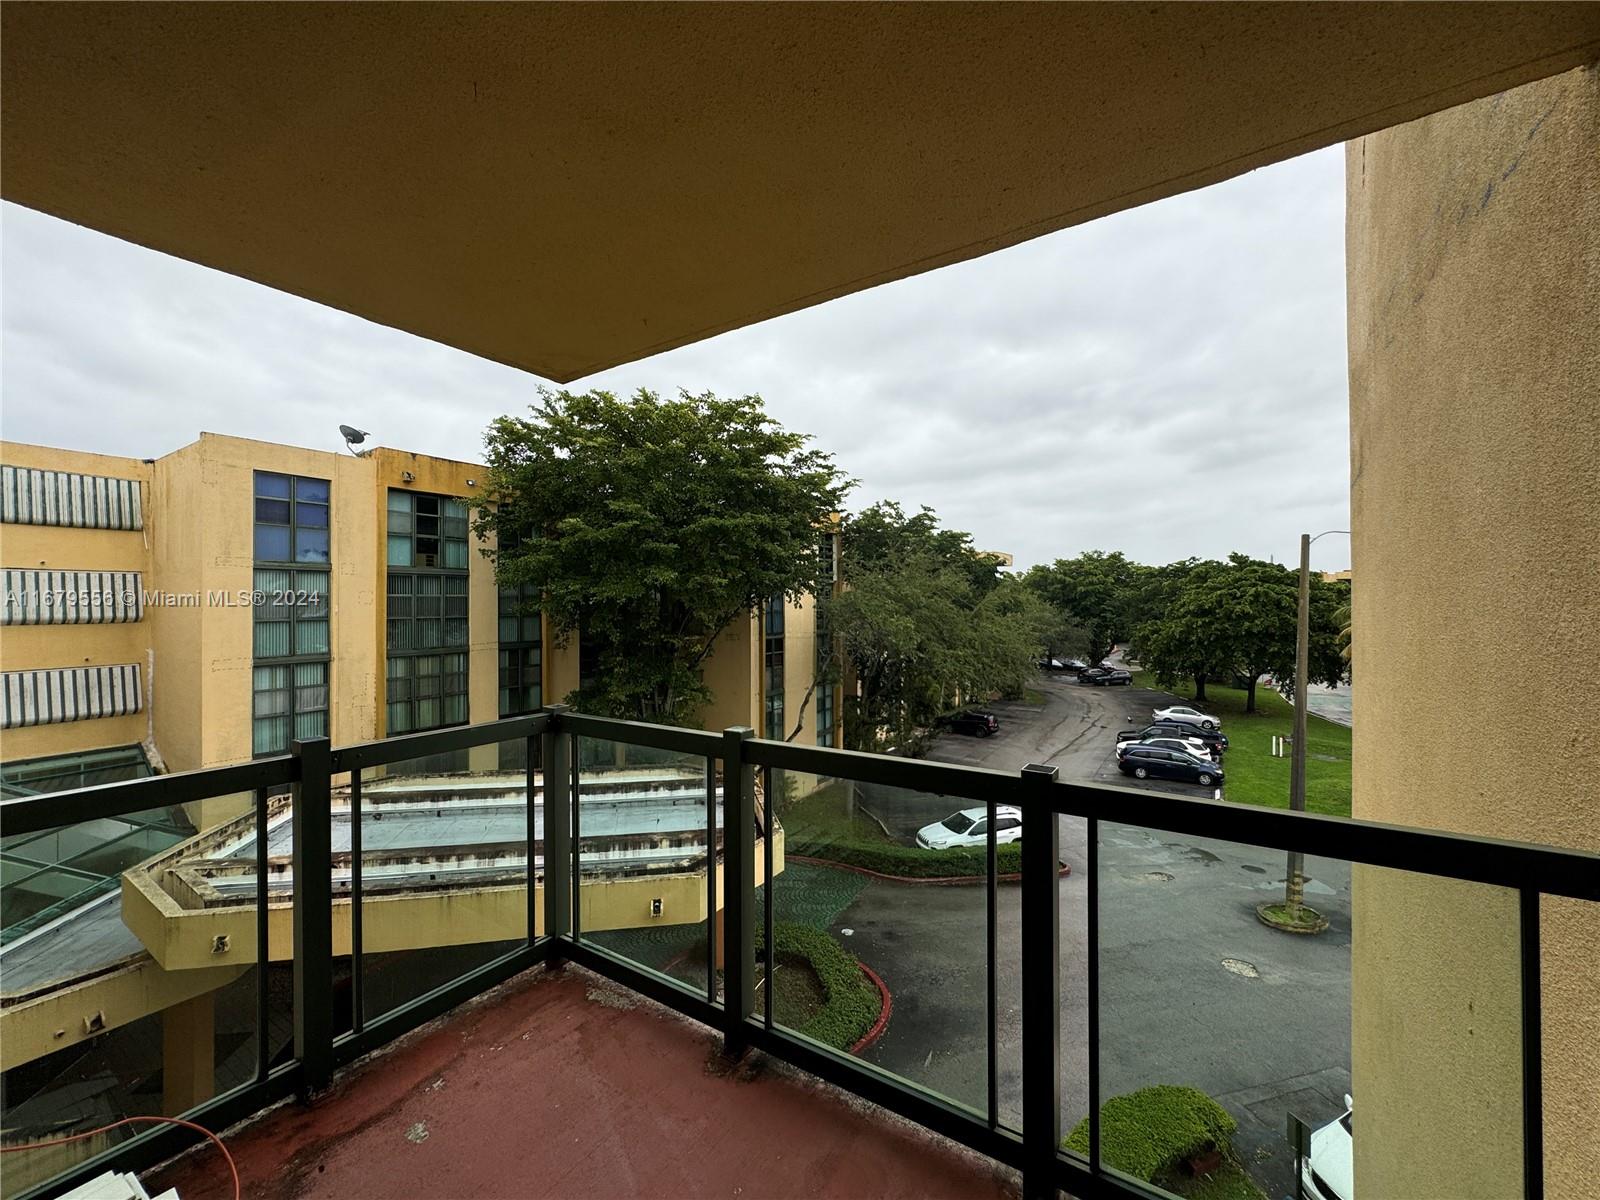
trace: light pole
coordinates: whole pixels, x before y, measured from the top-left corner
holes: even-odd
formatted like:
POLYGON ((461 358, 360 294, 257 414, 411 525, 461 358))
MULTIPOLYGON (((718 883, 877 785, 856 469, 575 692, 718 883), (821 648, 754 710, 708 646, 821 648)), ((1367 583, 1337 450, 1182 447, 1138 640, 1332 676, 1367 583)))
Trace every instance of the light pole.
MULTIPOLYGON (((1290 807, 1292 811, 1305 811, 1305 791, 1310 589, 1310 546, 1319 538, 1333 534, 1349 534, 1349 530, 1330 530, 1314 535, 1302 534, 1301 541, 1295 673, 1294 718, 1291 752, 1290 807)), ((1285 902, 1292 918, 1304 904, 1303 852, 1295 850, 1288 853, 1285 902)))

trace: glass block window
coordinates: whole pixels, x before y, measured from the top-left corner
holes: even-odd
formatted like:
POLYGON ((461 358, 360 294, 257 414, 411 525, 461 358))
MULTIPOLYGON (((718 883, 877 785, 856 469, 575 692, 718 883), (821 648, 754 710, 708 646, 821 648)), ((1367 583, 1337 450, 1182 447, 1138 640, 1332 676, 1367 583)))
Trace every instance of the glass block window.
POLYGON ((763 607, 762 619, 765 709, 764 730, 766 737, 781 740, 784 736, 784 649, 785 611, 784 598, 781 594, 771 598, 763 607))
POLYGON ((258 756, 286 752, 291 740, 328 736, 328 662, 322 661, 256 665, 253 672, 253 754, 258 756))
POLYGON ((499 650, 499 716, 506 717, 532 711, 541 705, 542 638, 537 594, 524 584, 517 588, 502 588, 499 593, 498 626, 499 650))
POLYGON ((257 563, 325 563, 330 563, 329 514, 330 483, 326 480, 263 472, 254 472, 254 558, 257 563))
POLYGON ((387 732, 391 735, 413 732, 466 722, 468 718, 467 657, 465 653, 394 656, 387 661, 387 732))
POLYGON ((253 620, 254 624, 254 657, 257 661, 286 658, 326 657, 330 654, 329 572, 258 567, 254 574, 253 620))
POLYGON ((463 499, 389 489, 387 510, 387 562, 390 567, 467 571, 468 567, 468 505, 463 499))

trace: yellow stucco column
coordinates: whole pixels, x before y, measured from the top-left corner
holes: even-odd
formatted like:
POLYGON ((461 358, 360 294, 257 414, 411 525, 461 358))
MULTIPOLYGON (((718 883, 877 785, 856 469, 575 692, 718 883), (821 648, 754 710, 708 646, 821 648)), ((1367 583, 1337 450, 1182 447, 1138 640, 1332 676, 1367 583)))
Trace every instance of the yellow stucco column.
POLYGON ((215 1090, 214 1067, 214 993, 207 992, 166 1008, 162 1013, 163 1049, 163 1103, 165 1113, 175 1115, 184 1112, 211 1098, 215 1090))
MULTIPOLYGON (((1355 676, 1354 814, 1360 817, 1600 851, 1600 805, 1593 698, 1600 693, 1600 76, 1584 68, 1348 143, 1347 166, 1355 676)), ((1365 869, 1354 875, 1352 1016, 1356 1193, 1366 1197, 1521 1197, 1522 1117, 1515 897, 1504 891, 1365 869)), ((1548 1196, 1600 1196, 1600 906, 1545 900, 1542 908, 1544 1135, 1548 1196)))

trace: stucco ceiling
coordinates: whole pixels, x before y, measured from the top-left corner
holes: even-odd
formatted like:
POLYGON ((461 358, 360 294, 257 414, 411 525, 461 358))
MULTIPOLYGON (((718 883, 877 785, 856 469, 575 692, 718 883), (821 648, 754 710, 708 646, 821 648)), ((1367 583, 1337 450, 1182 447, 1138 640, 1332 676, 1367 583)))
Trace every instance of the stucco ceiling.
POLYGON ((816 302, 986 252, 1565 69, 1600 56, 1600 5, 573 5, 10 4, 3 5, 3 193, 6 199, 562 381, 816 302))

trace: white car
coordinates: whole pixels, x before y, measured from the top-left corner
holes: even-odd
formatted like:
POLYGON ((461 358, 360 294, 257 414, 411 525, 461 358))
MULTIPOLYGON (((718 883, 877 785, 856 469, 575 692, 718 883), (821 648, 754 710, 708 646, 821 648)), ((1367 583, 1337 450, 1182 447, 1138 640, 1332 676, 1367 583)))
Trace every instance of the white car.
MULTIPOLYGON (((918 831, 915 841, 919 847, 934 850, 965 846, 987 846, 989 828, 987 808, 980 806, 959 811, 918 831)), ((1000 805, 995 809, 995 828, 996 842, 1001 844, 1019 841, 1022 830, 1022 816, 1019 807, 1000 805)))
POLYGON ((1346 1110, 1340 1117, 1311 1133, 1309 1155, 1301 1162, 1301 1181, 1306 1200, 1353 1200, 1353 1161, 1352 1096, 1344 1096, 1346 1110))
POLYGON ((1183 706, 1173 706, 1168 708, 1154 710, 1153 714, 1155 721, 1180 721, 1194 724, 1206 729, 1218 729, 1221 725, 1220 718, 1203 713, 1191 707, 1183 706))
POLYGON ((1197 738, 1179 737, 1150 737, 1148 738, 1130 738, 1119 741, 1116 748, 1119 754, 1130 746, 1141 744, 1186 753, 1205 761, 1213 761, 1214 757, 1211 751, 1204 742, 1197 738))

